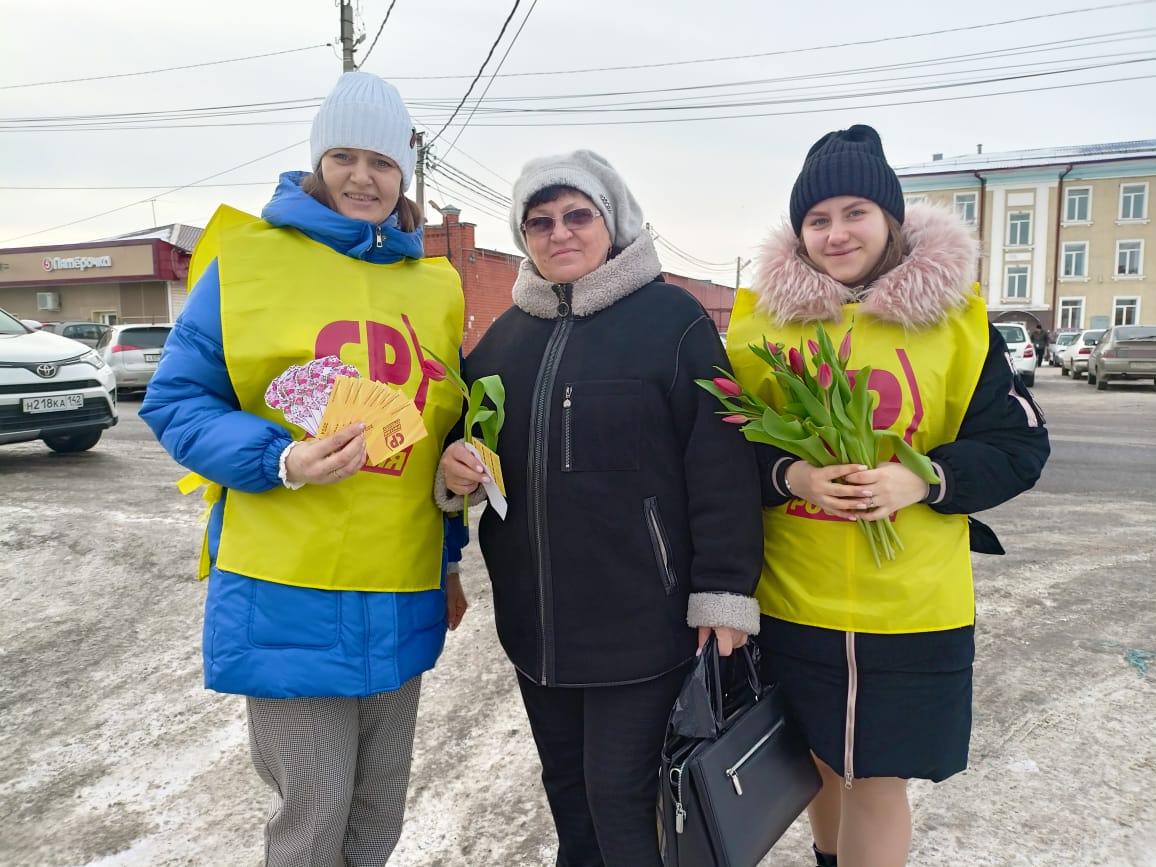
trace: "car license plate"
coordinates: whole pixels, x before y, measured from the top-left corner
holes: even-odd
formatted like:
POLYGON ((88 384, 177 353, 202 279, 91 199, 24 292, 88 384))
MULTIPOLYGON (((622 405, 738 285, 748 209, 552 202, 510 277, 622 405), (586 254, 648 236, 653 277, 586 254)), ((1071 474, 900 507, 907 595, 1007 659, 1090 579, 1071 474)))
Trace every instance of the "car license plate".
POLYGON ((84 404, 84 398, 82 394, 63 394, 29 398, 23 398, 22 403, 22 411, 31 414, 82 409, 84 404))
POLYGON ((145 362, 151 363, 155 363, 159 362, 160 354, 159 352, 155 353, 145 353, 144 358, 145 362))
POLYGON ((1131 370, 1141 370, 1143 371, 1156 370, 1156 362, 1132 362, 1130 366, 1131 370))

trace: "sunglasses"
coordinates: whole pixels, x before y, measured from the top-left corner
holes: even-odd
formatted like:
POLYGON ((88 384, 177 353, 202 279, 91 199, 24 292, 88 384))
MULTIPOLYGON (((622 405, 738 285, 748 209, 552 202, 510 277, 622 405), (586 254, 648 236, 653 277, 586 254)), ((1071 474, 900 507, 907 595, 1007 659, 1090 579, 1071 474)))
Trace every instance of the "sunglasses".
MULTIPOLYGON (((595 219, 601 218, 602 214, 598 210, 590 208, 580 208, 569 211, 562 215, 561 220, 568 230, 577 231, 591 225, 595 219)), ((526 236, 544 237, 553 233, 557 221, 554 217, 542 215, 529 218, 523 221, 521 225, 522 230, 526 236)))

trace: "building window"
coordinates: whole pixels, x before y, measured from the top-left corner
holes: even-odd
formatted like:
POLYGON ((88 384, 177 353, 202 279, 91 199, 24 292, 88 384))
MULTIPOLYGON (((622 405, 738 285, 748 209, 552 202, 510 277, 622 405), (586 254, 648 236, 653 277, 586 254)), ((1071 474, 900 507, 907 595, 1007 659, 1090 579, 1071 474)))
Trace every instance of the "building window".
POLYGON ((1148 183, 1143 183, 1121 184, 1120 207, 1120 214, 1119 218, 1121 221, 1142 220, 1147 219, 1147 199, 1148 183))
POLYGON ((915 205, 923 204, 928 201, 928 197, 925 195, 907 195, 905 198, 905 206, 909 207, 915 205))
POLYGON ((1006 267, 1005 290, 1005 297, 1009 299, 1028 299, 1028 282, 1029 266, 1023 265, 1014 265, 1006 267))
POLYGON ((1063 247, 1063 254, 1062 277, 1067 278, 1087 278, 1088 242, 1064 242, 1063 247))
POLYGON ((1139 311, 1139 298, 1135 297, 1119 297, 1114 300, 1114 311, 1113 320, 1115 326, 1139 324, 1138 309, 1139 311))
POLYGON ((954 208, 956 213, 962 221, 969 225, 975 225, 977 212, 977 193, 957 193, 954 197, 954 208))
POLYGON ((1090 222, 1090 209, 1091 187, 1074 187, 1065 190, 1065 202, 1064 221, 1068 223, 1077 223, 1090 222))
POLYGON ((1013 212, 1009 214, 1008 223, 1007 246, 1026 246, 1031 244, 1031 224, 1032 214, 1028 212, 1013 212))
POLYGON ((1116 267, 1115 272, 1116 276, 1133 277, 1138 277, 1142 275, 1143 240, 1130 240, 1128 241, 1118 241, 1116 248, 1116 267))
POLYGON ((1083 325, 1083 318, 1084 298, 1060 298, 1060 307, 1059 327, 1066 329, 1081 329, 1083 325))

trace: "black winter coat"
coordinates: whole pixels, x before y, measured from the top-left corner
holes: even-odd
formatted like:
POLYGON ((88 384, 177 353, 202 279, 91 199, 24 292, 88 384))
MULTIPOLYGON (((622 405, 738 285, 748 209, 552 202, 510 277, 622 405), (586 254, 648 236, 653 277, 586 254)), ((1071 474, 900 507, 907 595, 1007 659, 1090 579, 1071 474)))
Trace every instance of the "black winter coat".
POLYGON ((479 541, 492 582, 498 635, 514 666, 541 685, 623 684, 654 678, 693 658, 697 632, 688 626, 688 599, 693 613, 698 599, 699 623, 757 628, 757 604, 750 598, 760 573, 762 548, 759 483, 753 449, 735 428, 720 421, 717 401, 693 382, 729 367, 716 328, 698 301, 685 291, 661 282, 651 282, 584 316, 570 284, 550 286, 557 296, 553 319, 512 307, 493 324, 465 362, 468 379, 500 373, 506 388, 506 419, 498 444, 510 507, 504 521, 488 508, 481 519, 479 541))

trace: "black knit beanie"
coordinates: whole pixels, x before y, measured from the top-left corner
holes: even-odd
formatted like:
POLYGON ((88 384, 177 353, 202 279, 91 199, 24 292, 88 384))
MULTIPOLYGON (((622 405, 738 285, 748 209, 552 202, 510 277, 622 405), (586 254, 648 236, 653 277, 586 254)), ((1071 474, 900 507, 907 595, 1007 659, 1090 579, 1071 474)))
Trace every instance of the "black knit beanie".
POLYGON ((830 132, 817 141, 809 150, 802 169, 793 187, 790 200, 790 220, 796 235, 800 235, 805 214, 819 202, 838 196, 860 196, 877 204, 902 224, 905 216, 904 196, 898 178, 886 161, 879 135, 871 126, 856 124, 847 129, 830 132))

